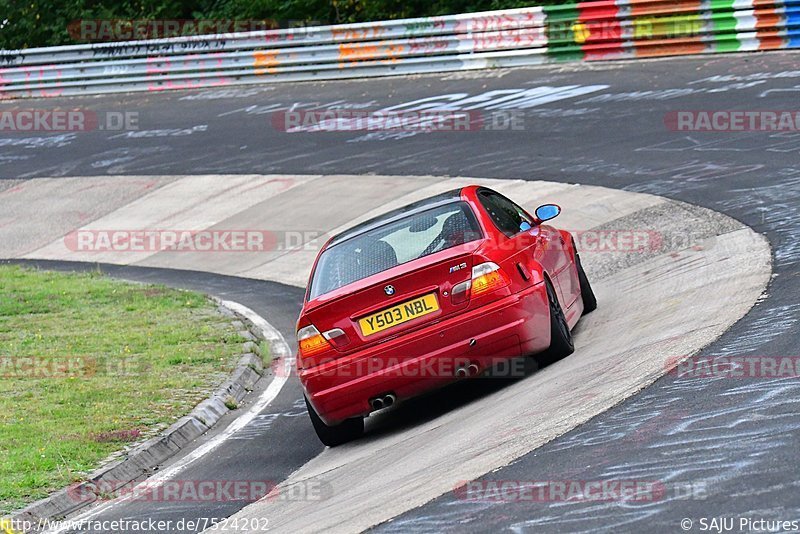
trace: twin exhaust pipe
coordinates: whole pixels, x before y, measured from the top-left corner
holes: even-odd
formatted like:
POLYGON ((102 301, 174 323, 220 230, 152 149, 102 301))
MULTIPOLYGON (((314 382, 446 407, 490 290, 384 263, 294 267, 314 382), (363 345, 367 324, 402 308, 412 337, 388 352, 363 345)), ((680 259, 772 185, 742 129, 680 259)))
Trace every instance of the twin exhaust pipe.
POLYGON ((455 375, 458 378, 463 378, 476 376, 479 373, 480 369, 478 365, 474 363, 470 363, 468 366, 464 366, 460 367, 456 370, 455 375))
POLYGON ((392 406, 396 400, 396 396, 393 394, 387 394, 380 396, 376 397, 370 400, 370 404, 373 410, 380 410, 392 406))

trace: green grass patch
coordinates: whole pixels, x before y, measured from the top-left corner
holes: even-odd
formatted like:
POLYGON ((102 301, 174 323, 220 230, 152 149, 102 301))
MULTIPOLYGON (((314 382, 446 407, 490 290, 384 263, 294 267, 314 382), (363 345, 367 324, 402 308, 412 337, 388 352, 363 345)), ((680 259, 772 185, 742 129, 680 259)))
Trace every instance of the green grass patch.
POLYGON ((125 445, 154 435, 185 414, 208 395, 235 368, 243 341, 228 320, 218 312, 215 305, 202 295, 158 286, 146 286, 114 280, 96 273, 68 274, 39 271, 13 266, 0 266, 0 515, 19 508, 58 489, 78 481, 112 453, 123 449, 125 445))

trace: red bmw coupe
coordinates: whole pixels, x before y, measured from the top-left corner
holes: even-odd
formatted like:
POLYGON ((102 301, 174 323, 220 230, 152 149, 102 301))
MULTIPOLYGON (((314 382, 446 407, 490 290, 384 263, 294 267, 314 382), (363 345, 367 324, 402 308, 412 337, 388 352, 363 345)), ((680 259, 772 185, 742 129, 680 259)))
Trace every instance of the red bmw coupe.
POLYGON ((312 423, 322 443, 333 447, 356 438, 364 432, 364 417, 395 403, 481 373, 513 358, 545 352, 548 358, 558 359, 574 352, 571 330, 582 315, 596 309, 596 301, 569 232, 543 224, 560 214, 560 206, 549 204, 538 207, 533 215, 499 193, 485 187, 469 186, 419 201, 366 222, 330 239, 319 253, 311 275, 297 329, 298 344, 297 366, 312 423))

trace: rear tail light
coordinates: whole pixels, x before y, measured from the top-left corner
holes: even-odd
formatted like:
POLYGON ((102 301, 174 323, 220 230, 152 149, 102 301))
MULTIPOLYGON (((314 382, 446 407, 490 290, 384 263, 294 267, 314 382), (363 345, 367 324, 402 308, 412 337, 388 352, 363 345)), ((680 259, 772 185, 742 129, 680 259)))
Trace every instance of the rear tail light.
POLYGON ((315 326, 312 325, 298 330, 297 334, 297 338, 299 345, 300 354, 304 357, 308 358, 323 353, 331 348, 329 341, 320 333, 315 326))
POLYGON ((453 304, 457 305, 467 301, 472 297, 480 296, 510 285, 508 280, 498 265, 492 262, 485 262, 472 268, 472 279, 460 283, 454 286, 451 291, 451 299, 453 304))
POLYGON ((454 305, 457 305, 467 301, 469 298, 469 292, 472 283, 471 279, 453 286, 451 293, 451 300, 454 305))
POLYGON ((322 333, 322 336, 327 340, 334 346, 338 348, 344 347, 350 343, 349 337, 347 335, 342 329, 337 328, 322 333))
POLYGON ((471 297, 476 297, 502 288, 508 286, 508 281, 498 265, 492 262, 488 262, 475 266, 472 271, 471 292, 471 297))

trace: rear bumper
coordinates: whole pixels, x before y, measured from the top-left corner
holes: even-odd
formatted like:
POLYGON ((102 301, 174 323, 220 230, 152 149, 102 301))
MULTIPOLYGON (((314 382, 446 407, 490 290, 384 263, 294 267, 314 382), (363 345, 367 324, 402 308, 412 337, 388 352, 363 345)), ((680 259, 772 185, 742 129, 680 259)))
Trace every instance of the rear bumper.
POLYGON ((439 322, 422 329, 310 369, 300 370, 299 376, 310 402, 326 424, 334 424, 348 418, 368 415, 371 410, 369 400, 377 396, 392 393, 402 400, 436 389, 456 380, 457 368, 475 364, 482 370, 521 355, 545 350, 550 344, 549 315, 545 285, 538 284, 523 291, 439 322))

